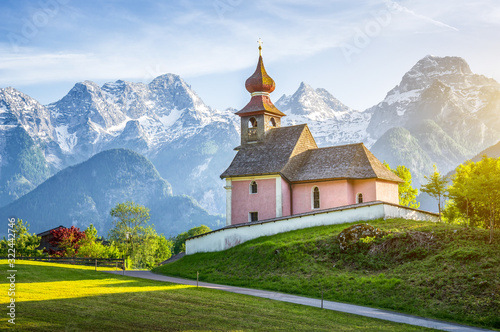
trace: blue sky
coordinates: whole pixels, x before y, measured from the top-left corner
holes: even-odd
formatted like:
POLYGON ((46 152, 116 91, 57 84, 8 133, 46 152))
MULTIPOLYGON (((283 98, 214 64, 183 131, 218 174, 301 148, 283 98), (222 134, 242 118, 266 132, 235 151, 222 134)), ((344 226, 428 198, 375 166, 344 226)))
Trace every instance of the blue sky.
POLYGON ((0 87, 11 86, 28 94, 44 104, 56 101, 64 96, 77 81, 90 80, 100 84, 120 79, 147 83, 157 76, 166 73, 175 73, 184 78, 208 105, 218 108, 243 107, 250 97, 244 88, 244 81, 254 70, 257 60, 257 40, 262 37, 264 61, 268 72, 275 80, 277 87, 271 98, 275 101, 283 94, 293 94, 302 80, 316 88, 325 88, 348 106, 361 110, 380 102, 385 95, 418 60, 428 54, 462 56, 475 72, 500 81, 500 2, 493 0, 438 0, 364 0, 360 1, 284 0, 252 1, 234 0, 186 1, 54 0, 1 0, 0 5, 0 87))

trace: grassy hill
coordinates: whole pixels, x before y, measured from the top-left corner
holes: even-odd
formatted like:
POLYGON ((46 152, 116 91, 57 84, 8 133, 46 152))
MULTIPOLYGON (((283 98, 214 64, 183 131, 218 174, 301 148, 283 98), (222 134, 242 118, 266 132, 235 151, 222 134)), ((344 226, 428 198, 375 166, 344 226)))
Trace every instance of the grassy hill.
POLYGON ((153 272, 196 279, 196 272, 200 272, 200 280, 211 282, 271 290, 319 298, 323 288, 325 299, 394 310, 411 314, 480 326, 500 329, 500 231, 495 233, 496 243, 489 245, 487 230, 471 229, 451 225, 393 219, 384 221, 371 221, 370 225, 380 228, 385 234, 379 238, 366 238, 354 243, 345 251, 341 251, 337 235, 351 224, 316 227, 256 239, 222 252, 189 255, 176 262, 156 268, 153 272))

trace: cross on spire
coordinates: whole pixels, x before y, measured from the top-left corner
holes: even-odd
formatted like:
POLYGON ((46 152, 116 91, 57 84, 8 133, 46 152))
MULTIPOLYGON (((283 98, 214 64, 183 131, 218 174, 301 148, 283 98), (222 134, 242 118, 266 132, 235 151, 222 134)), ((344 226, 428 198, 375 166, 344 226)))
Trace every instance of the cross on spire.
POLYGON ((257 41, 259 45, 259 56, 263 55, 262 54, 262 45, 263 43, 260 37, 258 41, 257 41))

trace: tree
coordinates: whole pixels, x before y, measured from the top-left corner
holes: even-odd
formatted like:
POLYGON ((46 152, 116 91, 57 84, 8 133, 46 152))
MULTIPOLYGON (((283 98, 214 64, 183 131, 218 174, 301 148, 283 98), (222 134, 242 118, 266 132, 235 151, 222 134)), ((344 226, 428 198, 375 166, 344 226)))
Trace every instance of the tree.
POLYGON ((172 241, 167 240, 162 234, 158 235, 152 225, 144 228, 143 236, 138 240, 139 242, 135 249, 131 254, 131 261, 133 262, 133 266, 137 268, 145 268, 150 269, 167 259, 171 257, 171 249, 173 245, 172 241))
POLYGON ((143 206, 130 201, 117 204, 110 212, 111 216, 115 218, 113 221, 113 228, 110 230, 109 235, 110 239, 123 244, 127 244, 126 253, 128 256, 132 250, 133 252, 136 241, 143 236, 144 228, 150 219, 149 213, 149 209, 143 206))
POLYGON ((154 225, 147 225, 150 218, 149 213, 149 209, 133 202, 119 203, 110 212, 111 216, 115 217, 113 223, 114 227, 109 231, 109 239, 115 241, 121 250, 130 260, 134 268, 151 268, 170 257, 173 242, 166 239, 163 234, 159 235, 155 232, 154 225))
POLYGON ((105 245, 100 237, 97 236, 97 230, 91 223, 84 232, 86 236, 80 240, 78 253, 76 255, 77 257, 104 258, 119 258, 120 254, 119 250, 112 241, 109 245, 105 245))
POLYGON ((445 196, 447 191, 446 186, 447 182, 446 177, 440 175, 435 164, 433 165, 434 171, 430 176, 423 176, 427 181, 427 183, 421 186, 421 191, 428 194, 432 197, 437 198, 438 202, 438 207, 440 222, 441 220, 442 198, 443 200, 445 196))
POLYGON ((78 228, 74 226, 70 228, 60 227, 60 228, 52 230, 50 232, 52 236, 51 240, 49 242, 53 247, 57 247, 58 251, 51 248, 48 250, 50 255, 64 257, 74 257, 77 253, 80 246, 80 241, 85 237, 85 233, 78 228))
POLYGON ((495 223, 495 216, 498 215, 500 207, 500 158, 495 159, 484 156, 480 163, 477 164, 476 172, 472 173, 471 179, 472 186, 470 186, 468 194, 471 199, 482 203, 487 208, 490 222, 489 226, 490 230, 490 243, 492 243, 495 223))
MULTIPOLYGON (((34 233, 30 235, 29 230, 30 225, 26 222, 21 219, 17 219, 17 220, 13 227, 14 232, 15 236, 14 247, 16 251, 16 255, 19 257, 25 257, 42 256, 42 250, 37 249, 40 245, 41 238, 34 233)), ((4 237, 1 241, 1 252, 0 250, 2 256, 7 256, 7 248, 8 240, 4 237)))
POLYGON ((396 175, 401 178, 404 182, 398 184, 399 204, 405 206, 416 209, 420 207, 420 203, 415 199, 418 195, 418 189, 412 187, 412 176, 410 170, 406 166, 402 165, 398 165, 395 169, 391 169, 388 163, 384 161, 384 165, 396 175))
POLYGON ((461 218, 467 226, 479 226, 481 222, 481 219, 478 214, 479 211, 478 207, 471 199, 469 193, 469 189, 471 182, 471 175, 474 171, 476 164, 472 162, 467 162, 467 163, 459 165, 451 178, 452 183, 448 188, 448 195, 450 199, 445 210, 446 218, 453 221, 461 218))
POLYGON ((500 216, 500 158, 495 159, 484 156, 481 161, 475 163, 471 161, 459 166, 452 178, 452 184, 449 189, 450 196, 453 200, 449 210, 455 210, 468 220, 471 225, 484 227, 490 229, 490 244, 493 240, 493 231, 495 227, 495 222, 500 216))
POLYGON ((174 254, 177 254, 181 252, 185 252, 185 242, 187 238, 206 233, 212 231, 209 227, 205 225, 201 225, 201 226, 191 228, 188 232, 184 232, 179 234, 176 236, 173 248, 174 254))

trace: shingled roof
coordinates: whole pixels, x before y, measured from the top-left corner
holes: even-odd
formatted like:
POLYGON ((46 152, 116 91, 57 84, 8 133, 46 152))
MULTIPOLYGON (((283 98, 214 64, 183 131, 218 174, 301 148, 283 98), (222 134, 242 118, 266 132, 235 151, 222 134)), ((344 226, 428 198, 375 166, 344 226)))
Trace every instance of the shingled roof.
POLYGON ((295 182, 336 179, 365 179, 376 178, 391 181, 402 182, 402 180, 389 170, 365 147, 363 143, 329 147, 325 148, 311 149, 291 159, 287 168, 288 173, 286 176, 290 181, 295 182))
POLYGON ((247 144, 239 148, 238 152, 229 167, 221 176, 221 178, 270 174, 277 174, 282 172, 292 156, 301 136, 305 130, 309 131, 306 124, 290 126, 271 129, 266 135, 264 141, 261 143, 247 144))
POLYGON ((272 129, 266 136, 263 143, 252 144, 241 147, 228 169, 222 174, 220 178, 276 174, 280 174, 292 182, 303 182, 334 179, 368 179, 375 178, 397 182, 403 181, 384 166, 362 143, 322 148, 317 148, 311 136, 312 142, 305 142, 308 138, 305 134, 310 134, 306 124, 272 129))

